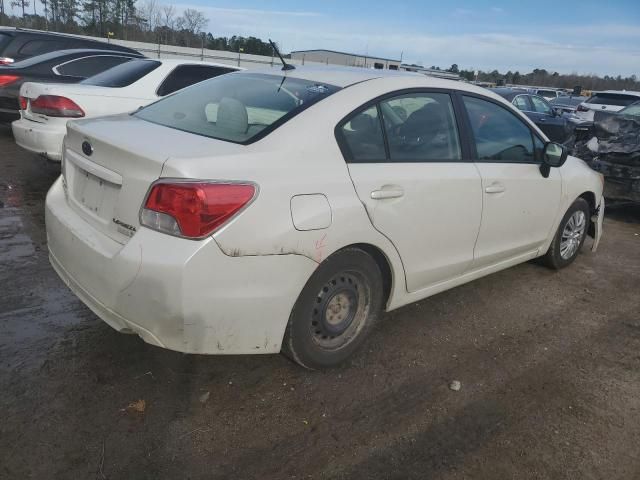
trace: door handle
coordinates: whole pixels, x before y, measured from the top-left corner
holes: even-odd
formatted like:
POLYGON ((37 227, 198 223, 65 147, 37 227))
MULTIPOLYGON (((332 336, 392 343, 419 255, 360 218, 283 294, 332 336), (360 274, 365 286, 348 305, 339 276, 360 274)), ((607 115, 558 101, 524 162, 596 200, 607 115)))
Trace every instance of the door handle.
POLYGON ((546 120, 546 119, 541 117, 540 119, 539 117, 539 121, 541 122, 545 122, 546 120))
POLYGON ((506 189, 504 185, 496 183, 489 186, 485 188, 485 192, 491 194, 504 192, 506 189))
POLYGON ((404 194, 404 191, 400 188, 396 188, 392 189, 384 189, 376 190, 371 192, 371 198, 376 200, 383 199, 401 198, 404 194))

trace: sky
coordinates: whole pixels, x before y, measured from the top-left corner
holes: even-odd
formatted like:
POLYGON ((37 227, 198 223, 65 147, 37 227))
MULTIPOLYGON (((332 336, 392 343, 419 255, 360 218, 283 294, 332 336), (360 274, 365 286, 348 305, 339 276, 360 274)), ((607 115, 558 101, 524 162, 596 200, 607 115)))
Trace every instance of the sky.
POLYGON ((179 0, 174 4, 178 9, 195 8, 204 12, 209 19, 207 30, 218 36, 243 35, 275 40, 284 52, 308 49, 329 49, 402 60, 407 63, 448 68, 454 63, 465 69, 473 69, 528 72, 535 68, 568 73, 628 76, 634 74, 640 77, 640 0, 545 0, 508 2, 485 0, 468 1, 372 0, 328 0, 309 2, 290 0, 272 0, 268 2, 255 0, 179 0))

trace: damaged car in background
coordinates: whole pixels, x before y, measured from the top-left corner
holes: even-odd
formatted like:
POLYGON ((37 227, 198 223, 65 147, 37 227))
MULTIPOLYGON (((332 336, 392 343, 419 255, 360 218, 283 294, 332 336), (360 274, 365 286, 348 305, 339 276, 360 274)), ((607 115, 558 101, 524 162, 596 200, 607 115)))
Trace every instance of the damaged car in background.
POLYGON ((616 112, 598 111, 594 112, 594 122, 584 140, 576 142, 573 149, 573 154, 583 159, 595 170, 604 175, 605 179, 605 187, 604 194, 608 199, 624 201, 640 202, 640 100, 616 112))

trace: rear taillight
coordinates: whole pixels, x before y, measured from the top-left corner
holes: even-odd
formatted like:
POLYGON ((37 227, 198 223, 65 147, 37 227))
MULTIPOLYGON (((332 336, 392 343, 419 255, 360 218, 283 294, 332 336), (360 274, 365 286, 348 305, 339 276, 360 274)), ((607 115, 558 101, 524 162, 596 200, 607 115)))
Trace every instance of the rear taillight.
POLYGON ((152 186, 140 215, 140 223, 145 226, 169 234, 193 239, 205 237, 210 234, 230 219, 252 201, 256 194, 256 186, 249 183, 230 183, 188 182, 168 182, 162 181, 152 186))
POLYGON ((40 114, 52 117, 60 117, 77 118, 86 116, 84 112, 75 102, 68 98, 59 96, 49 95, 43 95, 31 101, 31 110, 33 113, 40 114))
POLYGON ((589 108, 581 104, 577 106, 577 111, 582 112, 588 112, 589 110, 589 108))
POLYGON ((27 98, 20 96, 19 97, 20 110, 27 110, 28 102, 27 98))
POLYGON ((16 75, 2 74, 0 74, 0 87, 3 87, 8 86, 14 83, 20 79, 20 76, 16 75))
POLYGON ((14 63, 14 59, 9 57, 0 57, 0 65, 8 65, 14 63))

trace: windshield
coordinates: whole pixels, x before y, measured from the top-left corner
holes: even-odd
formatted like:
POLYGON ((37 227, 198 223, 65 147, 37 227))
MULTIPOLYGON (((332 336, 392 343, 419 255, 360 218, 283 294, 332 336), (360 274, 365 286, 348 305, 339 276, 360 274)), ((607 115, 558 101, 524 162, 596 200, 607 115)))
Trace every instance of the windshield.
POLYGON ((578 96, 574 97, 564 96, 562 97, 558 97, 550 101, 551 104, 554 105, 576 106, 585 101, 587 97, 582 97, 578 96))
POLYGON ((537 94, 544 97, 553 97, 555 98, 557 96, 556 91, 550 90, 539 90, 538 89, 537 94))
POLYGON ((81 84, 108 87, 120 88, 128 86, 132 84, 160 66, 160 62, 152 60, 133 60, 119 65, 105 71, 82 81, 81 84))
POLYGON ((244 72, 224 75, 208 80, 187 88, 146 107, 133 114, 141 119, 172 128, 212 138, 238 143, 247 144, 261 138, 305 109, 340 89, 336 86, 277 75, 248 73, 244 72))
POLYGON ((596 93, 585 103, 603 105, 622 106, 626 106, 639 100, 638 96, 622 94, 612 93, 596 93))

